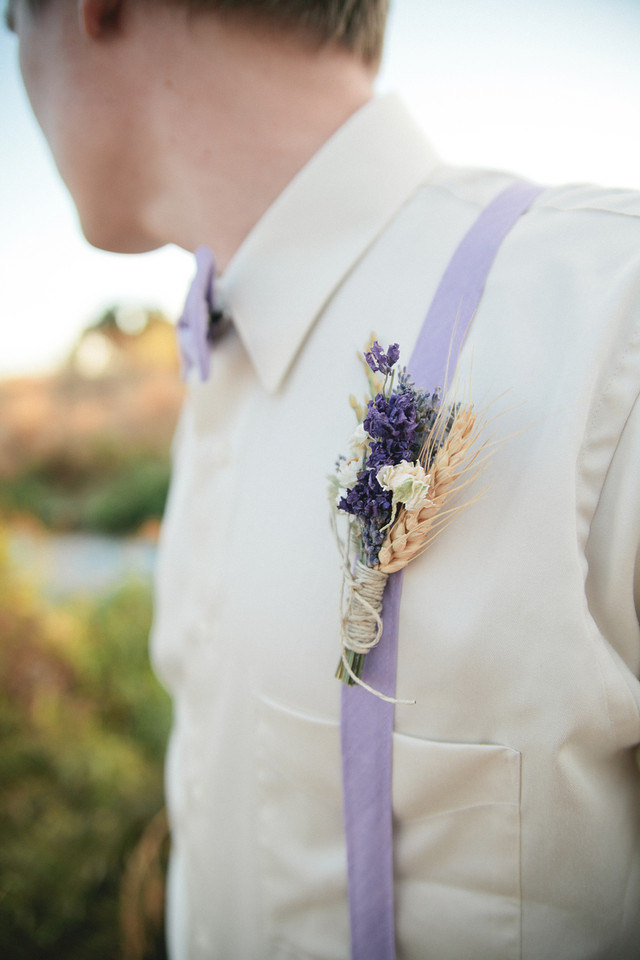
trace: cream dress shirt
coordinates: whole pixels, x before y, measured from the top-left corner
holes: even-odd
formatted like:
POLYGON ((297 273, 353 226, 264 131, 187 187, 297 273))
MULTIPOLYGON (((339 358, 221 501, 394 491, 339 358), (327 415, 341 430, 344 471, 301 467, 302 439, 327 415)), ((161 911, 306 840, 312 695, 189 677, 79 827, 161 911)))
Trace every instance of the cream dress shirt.
MULTIPOLYGON (((638 550, 640 519, 640 197, 635 193, 574 184, 545 190, 503 243, 460 359, 458 375, 500 442, 473 492, 485 491, 406 572, 401 608, 397 693, 417 704, 397 707, 393 775, 398 960, 633 960, 640 956, 640 779, 634 753, 640 738, 640 659, 638 550)), ((354 116, 300 172, 249 235, 221 280, 220 293, 233 312, 237 331, 215 346, 210 382, 191 384, 174 445, 174 475, 161 541, 152 654, 156 670, 173 697, 175 713, 165 774, 173 843, 169 883, 169 935, 172 960, 347 960, 349 942, 339 743, 338 623, 339 559, 329 526, 326 477, 356 424, 347 396, 366 391, 359 353, 374 330, 384 346, 397 340, 405 363, 446 264, 481 210, 511 179, 503 173, 448 167, 438 159, 395 96, 373 100, 354 116)))

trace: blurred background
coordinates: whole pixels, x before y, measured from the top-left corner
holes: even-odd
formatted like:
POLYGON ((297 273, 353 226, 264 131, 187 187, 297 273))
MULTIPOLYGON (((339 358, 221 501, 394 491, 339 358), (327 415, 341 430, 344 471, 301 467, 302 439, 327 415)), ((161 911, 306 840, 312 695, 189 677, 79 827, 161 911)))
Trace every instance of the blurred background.
MULTIPOLYGON (((181 401, 173 328, 192 272, 191 256, 174 248, 129 258, 93 250, 82 239, 70 199, 59 182, 20 85, 15 37, 0 31, 0 675, 0 955, 17 960, 138 960, 163 958, 162 909, 167 843, 162 791, 162 763, 170 716, 169 701, 149 670, 147 650, 155 544, 169 478, 169 446, 181 401)), ((442 158, 456 164, 500 167, 544 182, 595 181, 609 186, 640 188, 640 139, 636 130, 640 90, 640 0, 395 0, 379 89, 400 91, 442 158)))

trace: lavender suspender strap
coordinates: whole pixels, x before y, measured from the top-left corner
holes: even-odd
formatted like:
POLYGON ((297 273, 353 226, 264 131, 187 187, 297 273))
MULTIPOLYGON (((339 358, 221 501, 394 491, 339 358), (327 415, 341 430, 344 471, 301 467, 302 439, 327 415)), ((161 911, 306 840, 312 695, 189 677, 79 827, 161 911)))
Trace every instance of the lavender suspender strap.
MULTIPOLYGON (((395 707, 356 686, 344 686, 342 693, 341 731, 344 810, 347 851, 352 960, 395 960, 392 821, 392 737, 395 707)), ((417 385, 429 390, 444 383, 448 360, 453 371, 464 336, 480 300, 492 263, 505 236, 543 188, 527 182, 516 181, 491 201, 462 240, 444 274, 419 335, 408 368, 417 385)), ((377 690, 393 697, 395 692, 399 607, 402 589, 402 571, 389 576, 383 601, 383 632, 379 644, 367 655, 363 679, 377 690)))

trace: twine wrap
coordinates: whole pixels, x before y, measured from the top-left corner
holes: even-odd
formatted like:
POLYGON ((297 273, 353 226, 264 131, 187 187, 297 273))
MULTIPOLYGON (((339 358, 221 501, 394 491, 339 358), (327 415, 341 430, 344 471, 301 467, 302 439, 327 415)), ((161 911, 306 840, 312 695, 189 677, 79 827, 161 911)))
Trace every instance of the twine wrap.
POLYGON ((331 516, 334 534, 343 554, 343 572, 340 603, 341 617, 340 622, 341 660, 344 670, 355 684, 386 703, 393 704, 414 704, 415 700, 406 700, 387 695, 364 681, 354 672, 347 657, 348 650, 360 654, 368 654, 377 647, 383 635, 383 598, 390 575, 377 569, 368 567, 357 559, 351 561, 349 557, 350 534, 343 542, 339 535, 334 515, 331 516))
POLYGON ((343 590, 347 595, 341 614, 341 638, 343 650, 351 650, 357 653, 364 654, 377 645, 382 634, 382 601, 388 575, 363 564, 360 560, 355 560, 353 575, 348 568, 344 571, 343 590))

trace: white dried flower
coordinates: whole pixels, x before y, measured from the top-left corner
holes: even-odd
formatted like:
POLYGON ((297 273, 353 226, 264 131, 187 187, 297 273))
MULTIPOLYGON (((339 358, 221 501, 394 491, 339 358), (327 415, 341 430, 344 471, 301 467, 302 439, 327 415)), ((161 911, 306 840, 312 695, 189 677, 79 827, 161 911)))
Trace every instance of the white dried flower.
POLYGON ((367 433, 362 423, 360 423, 352 435, 349 441, 350 448, 357 459, 362 459, 368 450, 369 444, 371 439, 367 433))
POLYGON ((357 483, 357 475, 361 467, 360 460, 355 458, 350 460, 341 459, 338 466, 336 474, 339 487, 344 489, 349 490, 357 483))
POLYGON ((413 463, 404 460, 395 465, 386 465, 380 468, 376 475, 378 482, 382 488, 393 492, 393 507, 398 503, 403 503, 407 511, 413 511, 431 502, 428 497, 430 485, 430 477, 419 462, 413 463))

